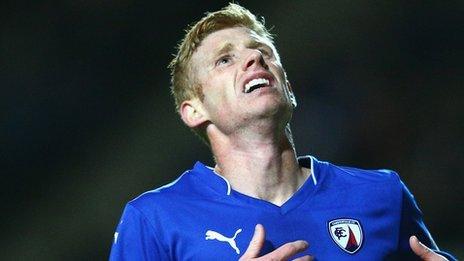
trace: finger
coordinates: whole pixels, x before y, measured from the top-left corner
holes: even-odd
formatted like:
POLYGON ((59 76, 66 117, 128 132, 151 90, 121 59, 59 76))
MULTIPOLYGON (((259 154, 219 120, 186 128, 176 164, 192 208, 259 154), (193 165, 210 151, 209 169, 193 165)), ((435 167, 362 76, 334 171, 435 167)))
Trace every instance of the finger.
POLYGON ((256 224, 254 234, 247 249, 241 258, 242 259, 253 258, 258 257, 263 246, 265 241, 265 232, 264 227, 260 224, 256 224))
POLYGON ((447 260, 447 259, 440 255, 434 252, 429 248, 419 241, 417 237, 415 236, 411 236, 409 240, 410 246, 414 253, 418 256, 423 260, 437 261, 442 260, 447 260))
POLYGON ((308 245, 307 241, 299 240, 293 242, 287 243, 268 254, 262 257, 268 257, 272 259, 273 260, 286 260, 293 256, 294 255, 303 251, 307 249, 308 245))
POLYGON ((419 241, 416 236, 411 236, 409 240, 409 243, 411 248, 415 254, 424 260, 430 256, 431 250, 426 246, 419 241))
POLYGON ((292 261, 313 261, 314 259, 314 257, 313 256, 305 255, 307 256, 303 256, 295 259, 292 261))

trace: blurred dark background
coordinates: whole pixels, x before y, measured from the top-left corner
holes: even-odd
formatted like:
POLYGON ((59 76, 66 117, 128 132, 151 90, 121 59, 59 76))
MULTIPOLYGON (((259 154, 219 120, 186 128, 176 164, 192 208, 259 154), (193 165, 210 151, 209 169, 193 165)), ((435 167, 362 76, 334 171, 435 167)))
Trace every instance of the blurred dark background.
MULTIPOLYGON (((171 181, 198 160, 212 164, 208 149, 177 118, 169 91, 169 72, 166 68, 186 26, 200 18, 205 11, 214 11, 225 5, 227 1, 168 1, 160 4, 155 1, 67 1, 6 2, 0 5, 1 161, 2 219, 0 223, 2 260, 96 260, 107 259, 115 227, 126 202, 143 192, 171 181)), ((440 246, 464 259, 463 170, 460 166, 464 161, 463 65, 464 55, 464 2, 458 1, 394 1, 240 1, 242 5, 265 18, 277 36, 276 42, 299 103, 292 124, 299 154, 308 154, 339 164, 368 168, 390 168, 398 171, 417 199, 424 213, 426 223, 440 246)))

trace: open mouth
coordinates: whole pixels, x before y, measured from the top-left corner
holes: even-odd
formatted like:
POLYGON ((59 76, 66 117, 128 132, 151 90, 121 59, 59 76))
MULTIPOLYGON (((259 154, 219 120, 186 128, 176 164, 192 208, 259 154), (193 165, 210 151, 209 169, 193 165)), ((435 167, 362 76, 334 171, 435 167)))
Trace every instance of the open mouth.
POLYGON ((246 93, 250 93, 255 90, 264 87, 269 86, 269 80, 264 78, 255 78, 248 82, 245 86, 244 92, 246 93))

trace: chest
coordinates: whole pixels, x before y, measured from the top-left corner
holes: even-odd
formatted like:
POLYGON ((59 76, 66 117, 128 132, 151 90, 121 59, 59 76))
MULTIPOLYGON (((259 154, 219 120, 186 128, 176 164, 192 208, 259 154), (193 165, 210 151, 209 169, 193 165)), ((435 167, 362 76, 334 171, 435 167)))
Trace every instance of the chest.
POLYGON ((177 213, 169 218, 168 224, 163 225, 162 236, 166 239, 169 255, 176 260, 236 260, 245 252, 253 235, 256 223, 262 224, 266 232, 266 241, 261 253, 266 254, 286 243, 296 240, 306 240, 309 244, 309 248, 300 255, 311 255, 320 260, 380 260, 395 250, 399 231, 399 213, 393 209, 389 202, 381 202, 369 205, 357 204, 357 201, 343 202, 334 201, 323 204, 304 203, 297 208, 287 212, 283 212, 277 208, 260 208, 249 205, 237 205, 218 202, 206 204, 190 204, 183 209, 178 209, 177 213))

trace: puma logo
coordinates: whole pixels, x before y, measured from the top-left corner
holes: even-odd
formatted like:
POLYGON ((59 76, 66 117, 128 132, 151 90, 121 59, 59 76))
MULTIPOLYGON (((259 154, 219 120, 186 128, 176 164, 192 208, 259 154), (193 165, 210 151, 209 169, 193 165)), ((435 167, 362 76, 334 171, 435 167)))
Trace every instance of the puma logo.
POLYGON ((206 235, 205 239, 208 240, 217 240, 222 242, 226 242, 234 249, 237 254, 240 254, 240 251, 237 246, 235 240, 236 236, 242 231, 242 229, 238 229, 235 233, 233 237, 231 238, 226 237, 221 234, 217 232, 212 230, 208 230, 205 235, 206 235))

